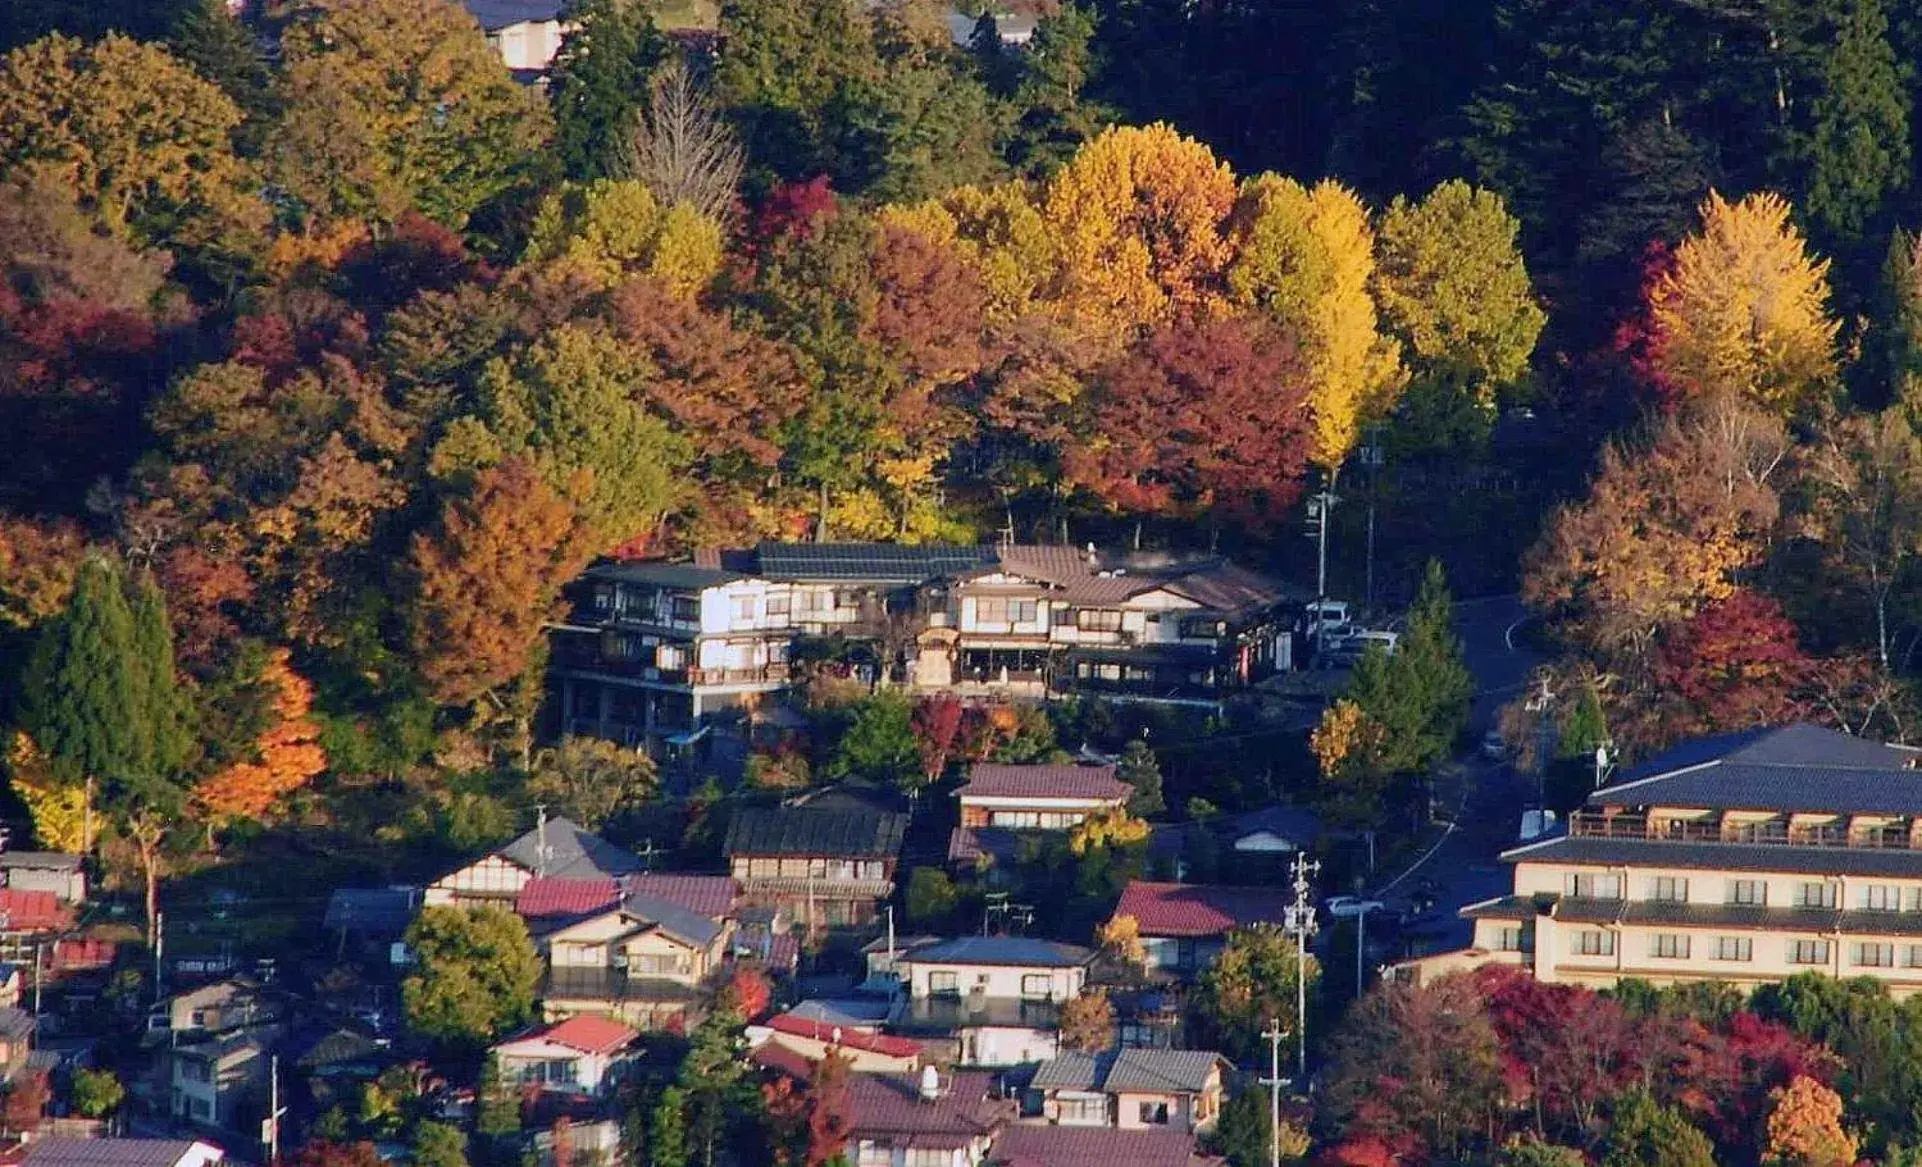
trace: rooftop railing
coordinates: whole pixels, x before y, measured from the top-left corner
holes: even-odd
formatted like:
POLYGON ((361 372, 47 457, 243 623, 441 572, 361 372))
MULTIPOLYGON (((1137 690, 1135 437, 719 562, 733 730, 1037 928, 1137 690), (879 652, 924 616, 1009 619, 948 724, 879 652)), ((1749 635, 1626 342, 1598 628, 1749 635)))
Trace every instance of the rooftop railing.
POLYGON ((1609 814, 1592 810, 1578 810, 1569 817, 1569 836, 1650 841, 1869 849, 1922 850, 1907 826, 1850 827, 1842 824, 1797 825, 1781 821, 1747 822, 1688 820, 1633 813, 1609 814))

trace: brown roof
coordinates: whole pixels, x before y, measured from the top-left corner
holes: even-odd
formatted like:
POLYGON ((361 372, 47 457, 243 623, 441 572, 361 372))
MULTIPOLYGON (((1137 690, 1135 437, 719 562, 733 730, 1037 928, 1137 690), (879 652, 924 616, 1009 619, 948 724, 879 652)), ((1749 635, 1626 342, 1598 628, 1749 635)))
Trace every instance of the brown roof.
POLYGON ((597 1015, 578 1015, 529 1034, 518 1040, 542 1040, 591 1054, 608 1053, 628 1046, 641 1036, 637 1031, 621 1023, 597 1015))
POLYGON ((991 1098, 994 1076, 983 1072, 962 1072, 940 1076, 940 1095, 929 1101, 919 1096, 919 1074, 850 1074, 849 1096, 853 1139, 885 1137, 898 1145, 906 1140, 912 1147, 930 1149, 963 1147, 979 1136, 990 1134, 1015 1114, 1015 1104, 991 1098))
POLYGON ((1192 600, 1206 608, 1232 616, 1252 613, 1279 603, 1288 597, 1284 586, 1271 578, 1224 560, 1220 560, 1168 579, 1163 586, 1168 590, 1192 600))
POLYGON ((1279 923, 1291 897, 1281 888, 1181 884, 1134 881, 1126 887, 1113 914, 1134 917, 1143 936, 1196 937, 1224 935, 1234 929, 1260 923, 1279 923))
POLYGON ((968 782, 957 791, 957 797, 1044 798, 1121 800, 1133 793, 1132 787, 1116 778, 1114 766, 1086 766, 1066 764, 1020 765, 977 763, 970 768, 968 782))
POLYGON ((1062 599, 1083 603, 1120 603, 1134 595, 1157 586, 1155 579, 1121 575, 1102 575, 1098 566, 1090 566, 1086 551, 1064 546, 1015 545, 999 549, 1000 568, 1009 573, 1045 582, 1060 589, 1062 599))
POLYGON ((1195 1156, 1195 1139, 1191 1133, 1168 1130, 1119 1130, 1107 1128, 1035 1125, 1018 1125, 1005 1128, 996 1138, 988 1161, 1013 1167, 1121 1167, 1188 1167, 1195 1156))
POLYGON ((723 918, 731 912, 740 888, 730 876, 647 873, 628 876, 622 883, 627 894, 643 896, 672 903, 692 912, 713 918, 723 918))

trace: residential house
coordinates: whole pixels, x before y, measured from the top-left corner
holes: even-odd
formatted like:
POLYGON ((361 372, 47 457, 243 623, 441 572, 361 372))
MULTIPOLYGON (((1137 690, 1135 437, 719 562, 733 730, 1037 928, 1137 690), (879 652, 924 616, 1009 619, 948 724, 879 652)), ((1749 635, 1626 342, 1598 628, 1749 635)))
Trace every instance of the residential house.
POLYGON ((497 1043, 491 1048, 505 1081, 523 1086, 600 1097, 610 1093, 632 1059, 640 1032, 605 1017, 582 1015, 547 1025, 497 1043))
POLYGON ((272 1026, 227 1032, 205 1040, 168 1047, 161 1060, 169 1086, 171 1117, 198 1126, 252 1135, 259 1129, 253 1125, 265 1116, 271 1060, 271 1044, 279 1033, 272 1026))
POLYGON ((897 1001, 888 1028, 900 1035, 952 1039, 958 1063, 973 1066, 1002 1066, 1045 1060, 1058 1054, 1059 1005, 1082 993, 1094 952, 1088 948, 1045 940, 1011 937, 965 937, 920 945, 898 956, 896 964, 908 994, 897 1001))
POLYGON ((830 1049, 849 1059, 853 1070, 858 1072, 901 1073, 919 1070, 925 1050, 921 1043, 908 1038, 886 1035, 863 1027, 847 1026, 794 1012, 775 1015, 749 1031, 751 1041, 758 1035, 757 1046, 771 1044, 813 1062, 821 1060, 830 1049))
POLYGON ((87 881, 80 856, 71 853, 39 851, 0 851, 0 877, 5 887, 25 891, 43 891, 52 893, 60 903, 69 905, 84 903, 87 897, 87 881))
POLYGON ((147 1042, 164 1040, 172 1044, 234 1030, 276 1022, 285 1015, 285 1000, 251 977, 235 976, 175 993, 154 1006, 148 1014, 147 1042))
POLYGON ((431 905, 481 906, 490 904, 511 909, 522 888, 534 878, 613 879, 641 872, 644 866, 640 858, 563 817, 544 819, 532 830, 486 856, 447 875, 424 889, 424 903, 431 905))
POLYGON ((23 997, 24 987, 23 966, 9 962, 0 962, 0 1008, 9 1008, 19 1006, 23 997))
POLYGON ((1125 887, 1112 916, 1133 918, 1139 930, 1147 972, 1184 980, 1192 978, 1212 963, 1232 931, 1260 924, 1281 925, 1292 894, 1280 888, 1164 883, 1136 880, 1125 887))
POLYGON ((367 889, 336 889, 330 894, 323 918, 323 928, 336 935, 343 951, 350 942, 369 953, 379 952, 394 964, 396 950, 423 903, 422 889, 407 887, 388 887, 367 889))
POLYGON ((72 930, 75 924, 74 909, 61 903, 52 890, 0 887, 0 959, 18 962, 31 962, 38 947, 52 936, 72 930))
POLYGON ((1121 1130, 1084 1127, 1014 1124, 1000 1130, 985 1162, 996 1167, 1127 1167, 1196 1167, 1222 1161, 1197 1155, 1194 1135, 1171 1130, 1121 1130))
POLYGON ((707 915, 661 897, 629 891, 615 905, 549 931, 540 941, 549 969, 541 991, 542 1012, 549 1021, 586 1014, 613 1017, 644 1030, 669 1029, 693 1024, 725 959, 733 925, 726 915, 707 915))
POLYGON ((562 19, 567 6, 566 0, 465 0, 465 6, 480 25, 489 45, 498 53, 510 72, 523 81, 533 82, 542 79, 550 67, 571 25, 562 19))
POLYGON ((997 1132, 1014 1117, 1015 1104, 998 1098, 994 1075, 974 1071, 942 1076, 929 1066, 916 1074, 850 1074, 848 1081, 849 1140, 847 1145, 850 1167, 974 1167, 985 1160, 997 1132))
POLYGON ((180 1139, 76 1138, 55 1136, 35 1138, 25 1145, 22 1167, 215 1167, 223 1161, 224 1153, 220 1147, 205 1141, 180 1139))
POLYGON ((1227 818, 1221 830, 1230 849, 1239 856, 1254 857, 1271 856, 1291 863, 1295 853, 1312 848, 1321 836, 1321 821, 1314 812, 1277 803, 1227 818))
POLYGON ((874 923, 881 903, 893 894, 895 873, 909 816, 885 811, 792 805, 781 809, 753 808, 737 812, 731 820, 723 848, 747 903, 780 909, 813 934, 828 928, 862 928, 874 923))
POLYGON ((282 1043, 283 1064, 290 1065, 294 1075, 305 1083, 314 1114, 323 1113, 333 1105, 356 1106, 362 1088, 398 1059, 390 1042, 351 1027, 313 1027, 297 1033, 282 1043))
POLYGON ((1077 1126, 1104 1126, 1125 1130, 1168 1129, 1200 1135, 1213 1129, 1223 1101, 1223 1071, 1230 1063, 1213 1051, 1128 1048, 1094 1054, 1066 1051, 1039 1065, 1028 1085, 1029 1099, 1023 1113, 1037 1113, 1049 1123, 1077 1126))
POLYGON ((1804 972, 1878 979, 1899 997, 1922 987, 1922 754, 1803 723, 1720 735, 1687 742, 1622 775, 1572 814, 1565 834, 1507 851, 1502 860, 1513 867, 1512 893, 1461 909, 1475 927, 1471 948, 1408 962, 1394 971, 1415 978, 1488 962, 1520 966, 1542 981, 1608 986, 1627 976, 1662 984, 1719 981, 1746 990, 1804 972))
POLYGON ((1115 767, 1065 764, 1015 765, 976 763, 970 767, 967 782, 957 790, 961 828, 1067 830, 1093 815, 1121 810, 1133 792, 1133 787, 1115 777, 1115 767))
POLYGON ((16 1007, 0 1007, 0 1081, 12 1081, 27 1065, 32 1054, 37 1022, 33 1014, 16 1007))

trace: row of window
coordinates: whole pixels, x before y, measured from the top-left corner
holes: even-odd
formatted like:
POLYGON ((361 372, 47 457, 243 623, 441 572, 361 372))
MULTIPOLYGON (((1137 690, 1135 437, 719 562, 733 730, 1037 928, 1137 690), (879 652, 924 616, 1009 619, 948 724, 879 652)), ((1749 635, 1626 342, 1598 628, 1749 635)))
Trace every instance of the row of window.
MULTIPOLYGON (((1855 908, 1870 911, 1922 911, 1922 886, 1906 887, 1898 885, 1868 884, 1855 887, 1855 908)), ((1565 893, 1571 897, 1618 900, 1623 898, 1624 878, 1621 874, 1571 873, 1564 877, 1565 893)), ((1839 904, 1839 883, 1834 880, 1801 881, 1794 886, 1791 903, 1794 907, 1835 909, 1839 904)), ((1769 903, 1769 884, 1761 878, 1725 879, 1722 902, 1730 905, 1765 906, 1769 903)), ((1657 876, 1644 880, 1644 900, 1652 902, 1690 902, 1690 881, 1687 877, 1657 876)))
MULTIPOLYGON (((1054 978, 1050 973, 1024 974, 1020 982, 1020 994, 1024 1000, 1043 1001, 1052 1000, 1054 996, 1054 978)), ((955 970, 937 970, 928 972, 928 993, 932 996, 956 996, 960 994, 959 973, 955 970)), ((977 974, 975 988, 984 992, 989 981, 986 974, 977 974)))
POLYGON ((1083 821, 1086 816, 1084 812, 1042 812, 1022 810, 994 810, 989 817, 990 825, 998 828, 1021 829, 1040 829, 1063 830, 1071 828, 1083 821))
MULTIPOLYGON (((1707 943, 1702 955, 1710 960, 1747 963, 1754 958, 1754 938, 1746 936, 1721 936, 1702 938, 1686 933, 1653 933, 1647 937, 1647 956, 1656 959, 1685 960, 1695 956, 1695 943, 1699 938, 1707 943)), ((1897 945, 1886 942, 1864 941, 1850 944, 1850 965, 1860 968, 1898 968, 1897 957, 1902 957, 1899 967, 1922 968, 1922 944, 1897 945)), ((1832 942, 1825 939, 1793 939, 1785 942, 1785 956, 1790 964, 1824 966, 1831 964, 1832 942)), ((1606 957, 1616 955, 1617 933, 1603 930, 1581 930, 1570 935, 1570 950, 1573 955, 1606 957)), ((1520 950, 1523 939, 1517 929, 1503 931, 1502 944, 1510 944, 1509 931, 1515 932, 1512 950, 1520 950)))
POLYGON ((886 878, 886 863, 880 860, 847 860, 825 857, 757 858, 737 858, 734 862, 735 878, 751 878, 797 877, 821 879, 862 880, 880 880, 886 878))

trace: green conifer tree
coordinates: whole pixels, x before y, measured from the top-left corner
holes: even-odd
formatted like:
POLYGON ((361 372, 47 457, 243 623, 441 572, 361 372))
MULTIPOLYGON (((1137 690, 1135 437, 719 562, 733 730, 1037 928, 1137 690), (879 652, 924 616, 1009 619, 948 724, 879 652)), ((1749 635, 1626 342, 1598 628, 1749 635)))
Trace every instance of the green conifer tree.
POLYGON ((580 182, 618 175, 618 160, 637 117, 644 112, 652 72, 668 57, 669 44, 654 24, 648 5, 630 0, 574 0, 567 12, 574 29, 566 35, 550 71, 548 90, 556 123, 558 151, 567 176, 580 182))
POLYGON ((1909 99, 1904 89, 1901 67, 1888 37, 1888 19, 1881 0, 1835 0, 1822 25, 1830 38, 1818 49, 1819 66, 1804 128, 1791 136, 1790 154, 1804 171, 1802 209, 1830 238, 1855 242, 1880 212, 1889 196, 1907 184, 1909 165, 1909 99))

